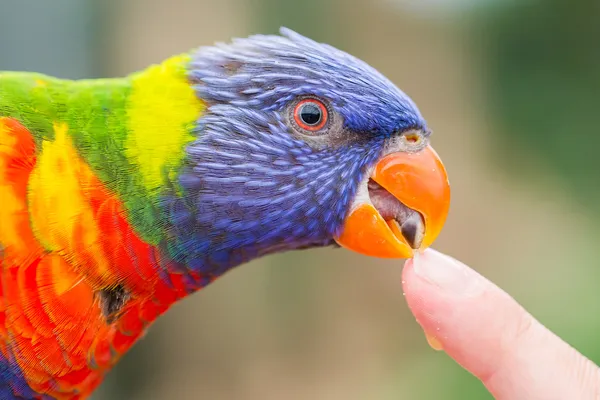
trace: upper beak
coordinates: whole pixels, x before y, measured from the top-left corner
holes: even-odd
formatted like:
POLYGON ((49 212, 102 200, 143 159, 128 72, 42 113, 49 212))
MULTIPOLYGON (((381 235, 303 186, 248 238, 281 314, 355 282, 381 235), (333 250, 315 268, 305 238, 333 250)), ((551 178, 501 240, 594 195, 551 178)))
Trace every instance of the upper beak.
POLYGON ((396 152, 383 157, 376 165, 370 178, 386 190, 408 210, 403 221, 388 217, 386 221, 373 204, 367 201, 355 204, 347 217, 342 231, 335 239, 341 246, 365 255, 386 258, 411 258, 416 250, 423 250, 430 246, 441 232, 449 210, 450 200, 450 188, 446 171, 439 157, 432 147, 428 146, 416 153, 396 152))

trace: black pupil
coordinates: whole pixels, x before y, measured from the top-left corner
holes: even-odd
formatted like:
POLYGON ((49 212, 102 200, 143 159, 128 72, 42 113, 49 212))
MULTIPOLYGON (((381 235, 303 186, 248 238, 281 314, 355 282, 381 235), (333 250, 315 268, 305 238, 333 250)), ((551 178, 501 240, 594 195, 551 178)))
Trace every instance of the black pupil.
POLYGON ((299 114, 302 121, 307 125, 312 126, 317 125, 321 121, 322 117, 322 112, 320 108, 316 104, 309 103, 302 105, 299 114))

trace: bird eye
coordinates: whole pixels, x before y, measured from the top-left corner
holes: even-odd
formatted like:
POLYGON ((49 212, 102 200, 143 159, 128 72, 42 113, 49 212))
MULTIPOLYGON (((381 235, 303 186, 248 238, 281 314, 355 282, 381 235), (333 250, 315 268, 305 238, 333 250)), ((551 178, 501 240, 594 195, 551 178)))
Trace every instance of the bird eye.
POLYGON ((307 131, 316 132, 323 128, 327 122, 328 118, 328 111, 326 106, 321 101, 314 99, 306 99, 301 101, 295 106, 294 113, 294 119, 298 126, 307 131))

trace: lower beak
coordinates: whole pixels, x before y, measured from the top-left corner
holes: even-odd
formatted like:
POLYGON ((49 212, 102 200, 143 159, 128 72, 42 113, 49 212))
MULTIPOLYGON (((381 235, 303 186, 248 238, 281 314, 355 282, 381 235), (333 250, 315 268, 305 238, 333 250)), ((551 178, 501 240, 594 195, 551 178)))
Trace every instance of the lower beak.
POLYGON ((334 239, 341 246, 365 255, 386 258, 411 258, 416 250, 423 250, 430 246, 441 232, 449 210, 450 200, 450 188, 446 171, 439 157, 432 147, 428 146, 416 153, 397 152, 387 155, 378 162, 370 178, 385 189, 406 207, 418 213, 416 218, 411 218, 411 234, 405 236, 406 230, 398 224, 404 222, 391 219, 386 221, 374 206, 366 202, 355 204, 346 220, 341 234, 334 239), (415 241, 414 235, 415 231, 421 232, 419 240, 415 241))

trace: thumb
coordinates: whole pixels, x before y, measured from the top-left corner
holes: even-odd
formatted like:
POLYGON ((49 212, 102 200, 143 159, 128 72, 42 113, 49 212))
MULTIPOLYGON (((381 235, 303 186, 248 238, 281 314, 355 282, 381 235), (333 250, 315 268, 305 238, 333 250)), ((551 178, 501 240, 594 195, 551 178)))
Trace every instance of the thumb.
POLYGON ((403 274, 403 285, 409 307, 424 330, 432 347, 443 350, 463 367, 480 379, 496 399, 561 400, 577 399, 582 400, 600 398, 600 372, 595 365, 551 332, 536 320, 506 293, 465 265, 434 250, 430 249, 406 262, 403 274))

